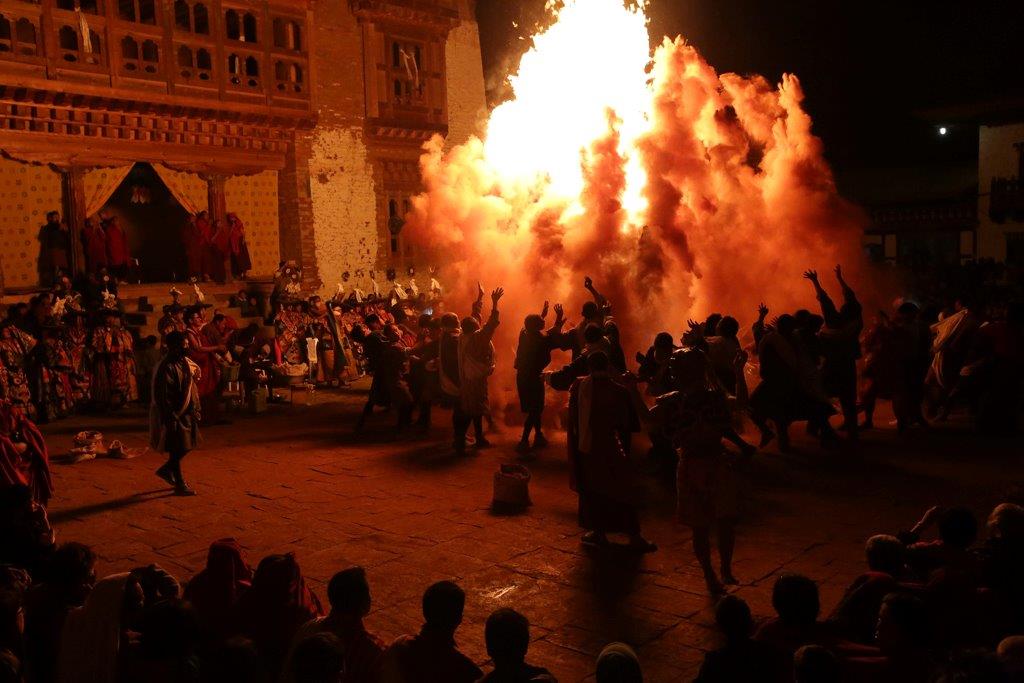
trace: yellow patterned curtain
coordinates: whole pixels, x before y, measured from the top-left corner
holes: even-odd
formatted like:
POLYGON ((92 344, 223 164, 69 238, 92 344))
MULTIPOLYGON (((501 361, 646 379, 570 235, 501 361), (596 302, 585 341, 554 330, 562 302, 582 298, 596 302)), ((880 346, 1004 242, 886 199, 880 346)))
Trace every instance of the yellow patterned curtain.
POLYGON ((121 184, 133 166, 131 164, 123 166, 95 169, 85 174, 84 179, 86 206, 86 216, 90 217, 98 213, 121 184))
POLYGON ((208 210, 208 194, 206 181, 196 174, 175 170, 161 164, 153 164, 154 169, 173 196, 189 214, 195 214, 203 210, 208 210))

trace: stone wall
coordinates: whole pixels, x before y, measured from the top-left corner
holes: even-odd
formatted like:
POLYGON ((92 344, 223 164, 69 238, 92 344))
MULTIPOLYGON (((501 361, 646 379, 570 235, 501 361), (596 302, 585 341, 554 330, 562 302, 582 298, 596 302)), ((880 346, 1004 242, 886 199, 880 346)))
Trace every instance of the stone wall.
POLYGON ((252 263, 251 275, 256 276, 272 275, 276 271, 280 258, 278 196, 278 173, 274 171, 266 171, 259 174, 244 176, 235 176, 227 179, 225 185, 225 200, 227 211, 237 215, 246 227, 246 240, 252 263))
POLYGON ((472 9, 468 2, 463 2, 460 8, 462 23, 451 31, 446 46, 448 117, 449 132, 446 142, 448 147, 464 143, 472 134, 480 135, 487 116, 484 79, 478 28, 472 9))
POLYGON ((0 207, 4 207, 0 228, 0 266, 2 270, 2 283, 5 288, 34 286, 38 284, 39 228, 46 222, 45 215, 50 210, 62 211, 62 191, 60 175, 48 167, 23 163, 0 157, 0 207))

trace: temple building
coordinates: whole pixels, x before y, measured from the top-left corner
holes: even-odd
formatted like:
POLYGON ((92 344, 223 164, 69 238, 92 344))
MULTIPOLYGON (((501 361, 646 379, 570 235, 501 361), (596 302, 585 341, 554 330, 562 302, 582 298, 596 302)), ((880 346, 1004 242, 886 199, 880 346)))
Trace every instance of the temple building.
MULTIPOLYGON (((0 0, 0 196, 3 287, 28 288, 38 283, 39 231, 49 210, 60 210, 76 238, 88 217, 117 214, 128 233, 135 275, 142 281, 180 280, 185 270, 181 231, 188 215, 207 208, 215 219, 233 211, 245 222, 254 275, 270 275, 282 260, 297 260, 309 288, 335 283, 347 271, 356 282, 373 270, 402 267, 415 261, 402 233, 403 216, 420 185, 418 163, 422 143, 437 133, 458 144, 475 131, 486 109, 474 0, 0 0)), ((83 268, 80 245, 72 266, 83 268)))

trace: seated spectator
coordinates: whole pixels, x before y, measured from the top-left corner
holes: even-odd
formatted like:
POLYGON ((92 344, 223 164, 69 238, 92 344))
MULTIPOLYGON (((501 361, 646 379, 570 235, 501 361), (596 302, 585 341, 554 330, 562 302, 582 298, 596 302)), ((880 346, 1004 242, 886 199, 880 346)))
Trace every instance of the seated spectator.
POLYGON ((904 576, 906 569, 904 560, 905 548, 897 537, 886 535, 876 535, 868 539, 865 547, 868 571, 855 579, 847 589, 828 619, 830 627, 837 636, 856 643, 873 644, 880 609, 885 596, 900 589, 899 577, 904 576))
POLYGON ((137 583, 132 584, 138 595, 132 596, 129 592, 130 574, 126 572, 105 577, 98 581, 86 599, 83 606, 75 608, 68 613, 60 640, 56 680, 62 683, 75 683, 85 681, 92 683, 116 683, 118 675, 118 661, 124 636, 123 629, 125 610, 132 610, 143 601, 141 590, 137 583))
MULTIPOLYGON (((294 648, 301 642, 318 633, 330 633, 337 637, 344 654, 345 670, 341 680, 345 683, 375 683, 380 680, 385 646, 382 640, 367 631, 362 621, 371 609, 371 595, 365 571, 362 567, 353 567, 334 574, 328 585, 328 594, 331 610, 327 616, 315 619, 302 626, 296 634, 289 659, 294 658, 294 648)), ((291 669, 290 664, 286 669, 285 678, 291 669)))
POLYGON ((229 639, 213 648, 202 662, 201 669, 201 679, 203 683, 272 683, 269 674, 264 667, 254 643, 249 639, 239 636, 229 639))
POLYGON ((846 667, 850 681, 869 683, 928 683, 935 671, 935 664, 930 652, 931 632, 927 607, 921 599, 905 593, 892 593, 883 600, 877 627, 875 648, 852 646, 847 651, 846 667))
POLYGON ((778 616, 763 623, 754 636, 754 640, 765 643, 774 650, 784 664, 783 680, 788 681, 792 679, 792 673, 786 663, 791 663, 795 652, 804 645, 821 644, 826 639, 823 626, 818 622, 820 603, 817 585, 810 579, 804 576, 795 574, 785 574, 778 577, 773 587, 772 604, 778 616))
POLYGON ((495 669, 483 677, 480 683, 556 683, 556 679, 545 669, 527 664, 525 660, 530 640, 529 623, 526 617, 514 610, 505 608, 495 611, 488 617, 485 627, 485 638, 487 650, 495 669))
POLYGON ((22 605, 23 596, 21 591, 15 587, 6 587, 0 590, 0 654, 7 655, 15 662, 17 662, 16 670, 20 671, 22 667, 24 647, 24 618, 22 605))
POLYGON ((54 549, 54 532, 48 520, 45 508, 33 499, 30 488, 24 485, 16 484, 8 487, 0 487, 0 563, 26 569, 33 575, 37 574, 54 549))
POLYGON ((70 542, 60 545, 50 559, 41 582, 31 587, 25 599, 26 666, 31 672, 32 680, 44 683, 55 681, 57 656, 60 649, 62 631, 68 614, 74 609, 82 607, 96 582, 95 567, 95 556, 89 547, 79 543, 70 542))
POLYGON ((840 679, 840 666, 835 656, 829 649, 816 645, 807 645, 798 649, 794 655, 793 662, 793 683, 837 683, 840 679))
POLYGON ((197 649, 199 638, 199 628, 195 613, 189 604, 177 599, 168 599, 149 607, 144 613, 140 625, 140 636, 137 644, 129 644, 120 662, 118 683, 198 683, 200 670, 197 649))
POLYGON ((994 508, 987 522, 987 540, 980 550, 982 582, 991 593, 989 604, 991 608, 990 620, 994 623, 999 636, 1024 634, 1024 582, 1021 578, 1024 574, 1024 507, 1010 503, 1003 503, 994 508))
POLYGON ((235 624, 239 632, 253 640, 272 678, 277 680, 292 640, 300 627, 308 621, 323 614, 321 603, 307 586, 293 554, 267 556, 260 562, 253 577, 251 588, 239 599, 235 611, 235 624))
POLYGON ((252 571, 245 559, 242 548, 234 538, 225 538, 214 542, 209 549, 207 564, 188 584, 184 593, 185 599, 191 602, 200 625, 207 638, 215 640, 224 639, 230 635, 232 627, 232 612, 240 598, 251 586, 252 571))
POLYGON ((1002 668, 1007 683, 1024 683, 1024 636, 1012 636, 1004 639, 999 643, 996 653, 1002 668))
POLYGON ((642 669, 635 651, 628 644, 617 642, 606 646, 598 656, 596 664, 596 683, 643 683, 642 669))
POLYGON ((955 507, 944 510, 937 507, 930 508, 912 530, 902 533, 900 540, 907 544, 907 563, 912 572, 921 580, 926 580, 934 571, 941 569, 974 576, 978 572, 976 558, 969 550, 977 538, 978 524, 974 515, 969 509, 962 507, 955 507), (937 522, 940 539, 931 541, 920 541, 921 536, 930 526, 937 522))
POLYGON ((483 675, 482 671, 457 648, 454 635, 462 621, 466 595, 454 582, 440 581, 427 588, 422 601, 422 609, 425 622, 419 634, 400 636, 388 649, 385 656, 383 682, 388 683, 473 683, 483 675))
POLYGON ((1004 683, 1006 679, 999 660, 996 654, 990 650, 980 649, 955 650, 933 679, 933 683, 1004 683))
POLYGON ((321 632, 303 639, 295 648, 295 655, 290 664, 289 672, 296 683, 338 683, 342 680, 344 665, 342 645, 336 636, 328 632, 321 632))
POLYGON ((743 599, 733 595, 727 595, 719 601, 715 611, 715 621, 725 640, 724 647, 707 653, 694 683, 757 683, 780 679, 784 668, 778 656, 769 645, 753 640, 751 636, 754 626, 749 606, 743 599))
POLYGON ((7 650, 0 649, 0 683, 20 683, 24 680, 22 672, 22 667, 21 663, 13 653, 7 650))

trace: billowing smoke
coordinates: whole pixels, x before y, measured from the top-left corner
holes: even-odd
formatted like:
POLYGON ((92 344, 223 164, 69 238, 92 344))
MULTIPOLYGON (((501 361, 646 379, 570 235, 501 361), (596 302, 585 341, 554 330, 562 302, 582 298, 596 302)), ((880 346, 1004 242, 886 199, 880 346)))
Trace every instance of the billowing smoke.
POLYGON ((625 9, 619 0, 568 0, 554 25, 537 37, 511 81, 518 98, 492 111, 486 142, 475 138, 446 152, 440 137, 427 144, 421 163, 426 191, 415 200, 406 233, 442 270, 454 304, 465 305, 478 283, 507 288, 501 332, 496 340, 502 366, 508 368, 524 315, 539 310, 544 300, 564 302, 572 320, 578 321, 585 274, 612 300, 628 359, 663 329, 679 338, 688 318, 702 318, 714 310, 735 316, 747 328, 761 300, 777 312, 812 305, 809 286, 800 276, 807 267, 827 271, 841 262, 855 281, 861 268, 860 213, 839 197, 819 139, 812 134, 798 79, 788 75, 776 86, 761 77, 717 73, 683 38, 665 39, 650 58, 642 8, 625 9))

